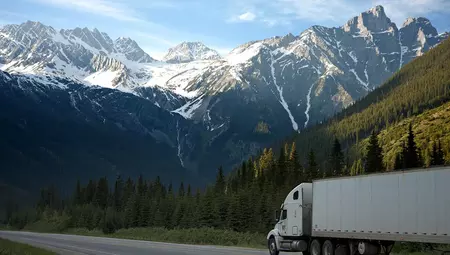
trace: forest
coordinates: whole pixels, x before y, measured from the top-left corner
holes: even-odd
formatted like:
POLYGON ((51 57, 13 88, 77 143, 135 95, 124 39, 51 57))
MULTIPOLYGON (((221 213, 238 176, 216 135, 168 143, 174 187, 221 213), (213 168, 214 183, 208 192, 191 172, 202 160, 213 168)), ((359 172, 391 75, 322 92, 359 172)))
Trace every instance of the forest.
MULTIPOLYGON (((338 139, 329 145, 331 152, 326 162, 327 168, 321 168, 316 159, 314 150, 310 151, 305 159, 300 159, 294 143, 284 145, 277 154, 270 148, 265 149, 259 157, 245 161, 229 175, 225 176, 222 168, 218 168, 215 182, 202 190, 192 190, 191 185, 182 183, 179 187, 163 184, 159 177, 153 180, 146 180, 142 175, 136 180, 119 176, 113 181, 102 178, 83 184, 78 181, 70 198, 63 199, 54 187, 42 189, 38 203, 31 210, 16 210, 11 204, 8 208, 8 225, 21 229, 31 224, 44 224, 51 219, 57 219, 57 231, 63 231, 71 228, 100 229, 106 234, 114 233, 117 229, 156 227, 171 229, 209 228, 231 230, 239 232, 267 233, 274 225, 274 212, 279 208, 289 190, 301 183, 323 178, 331 178, 352 175, 369 174, 386 171, 386 167, 383 163, 383 152, 378 140, 378 135, 374 132, 370 135, 365 156, 350 165, 344 154, 338 139)), ((402 171, 425 166, 420 151, 415 141, 415 135, 410 125, 402 150, 396 157, 395 171, 402 171)), ((431 152, 431 166, 445 164, 443 148, 437 139, 431 152)))

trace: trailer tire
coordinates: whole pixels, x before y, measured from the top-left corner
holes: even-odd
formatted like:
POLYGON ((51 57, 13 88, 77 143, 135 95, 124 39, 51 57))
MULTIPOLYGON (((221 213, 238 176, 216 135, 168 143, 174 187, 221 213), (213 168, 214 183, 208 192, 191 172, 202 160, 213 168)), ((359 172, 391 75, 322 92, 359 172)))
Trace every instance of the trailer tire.
POLYGON ((322 247, 322 246, 319 240, 317 239, 315 239, 311 242, 310 247, 310 254, 313 255, 322 255, 321 251, 322 247))
POLYGON ((334 255, 335 253, 335 245, 332 241, 328 240, 327 240, 323 243, 322 250, 322 255, 334 255))
POLYGON ((275 238, 273 237, 274 236, 270 237, 268 244, 268 248, 269 248, 270 255, 279 255, 279 251, 278 251, 275 238))

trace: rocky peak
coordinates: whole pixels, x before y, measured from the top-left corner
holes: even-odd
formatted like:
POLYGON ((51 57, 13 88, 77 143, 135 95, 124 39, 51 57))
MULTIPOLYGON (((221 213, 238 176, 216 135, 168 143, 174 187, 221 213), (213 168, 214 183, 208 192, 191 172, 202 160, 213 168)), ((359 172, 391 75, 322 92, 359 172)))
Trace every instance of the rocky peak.
POLYGON ((357 34, 357 33, 361 34, 376 33, 392 30, 395 26, 387 16, 384 10, 383 6, 379 5, 349 20, 343 27, 344 31, 357 34))
POLYGON ((135 41, 130 38, 126 37, 120 37, 114 41, 114 46, 116 51, 125 55, 128 60, 130 60, 142 63, 149 63, 154 61, 154 59, 144 52, 135 41))
POLYGON ((427 18, 420 17, 418 18, 412 18, 410 17, 405 21, 403 25, 402 30, 406 32, 407 31, 416 34, 416 35, 421 31, 427 38, 434 37, 438 35, 438 33, 436 29, 427 18))
POLYGON ((112 40, 104 33, 100 32, 97 28, 92 31, 87 28, 80 28, 78 27, 72 30, 62 30, 61 33, 65 35, 69 38, 73 37, 78 38, 89 46, 104 54, 113 52, 112 40))
POLYGON ((169 63, 182 63, 189 62, 197 60, 212 60, 221 58, 218 52, 206 46, 200 42, 183 42, 178 45, 169 49, 168 53, 164 56, 163 60, 169 63))

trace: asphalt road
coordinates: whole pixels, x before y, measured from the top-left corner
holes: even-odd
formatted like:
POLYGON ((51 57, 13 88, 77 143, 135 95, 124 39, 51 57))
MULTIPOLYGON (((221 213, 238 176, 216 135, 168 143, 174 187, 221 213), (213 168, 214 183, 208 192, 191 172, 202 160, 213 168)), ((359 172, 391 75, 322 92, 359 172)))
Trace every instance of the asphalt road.
POLYGON ((138 255, 142 254, 169 255, 223 255, 227 254, 234 255, 256 255, 263 254, 267 255, 269 251, 263 250, 259 250, 240 248, 228 247, 206 246, 175 244, 155 242, 107 238, 57 234, 48 234, 24 232, 4 231, 0 231, 0 238, 8 239, 13 241, 25 243, 37 247, 45 248, 53 251, 59 254, 74 254, 78 255, 82 254, 97 255, 111 255, 134 254, 138 255))

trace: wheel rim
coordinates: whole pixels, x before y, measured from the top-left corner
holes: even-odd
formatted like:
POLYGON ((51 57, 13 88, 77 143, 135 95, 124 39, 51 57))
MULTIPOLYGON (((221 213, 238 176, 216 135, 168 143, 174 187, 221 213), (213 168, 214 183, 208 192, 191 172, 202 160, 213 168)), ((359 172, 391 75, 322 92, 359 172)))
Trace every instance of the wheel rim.
POLYGON ((311 254, 314 255, 320 255, 320 245, 317 241, 313 241, 312 245, 311 246, 311 254))
POLYGON ((331 248, 329 243, 325 243, 323 250, 323 254, 325 255, 329 255, 331 254, 330 249, 331 251, 330 247, 331 248))
POLYGON ((271 254, 275 254, 276 252, 276 245, 274 240, 272 239, 270 243, 270 252, 271 254))

